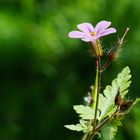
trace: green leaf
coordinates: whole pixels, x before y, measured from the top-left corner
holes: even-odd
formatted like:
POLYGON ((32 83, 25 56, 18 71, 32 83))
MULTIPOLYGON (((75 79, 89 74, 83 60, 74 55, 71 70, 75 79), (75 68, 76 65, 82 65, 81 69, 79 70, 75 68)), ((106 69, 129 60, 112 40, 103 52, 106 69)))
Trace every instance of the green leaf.
POLYGON ((79 132, 80 131, 84 132, 85 133, 86 133, 92 130, 93 129, 91 125, 90 127, 90 123, 87 121, 81 119, 79 122, 79 124, 73 125, 75 124, 67 125, 63 126, 66 127, 68 129, 79 132))
POLYGON ((83 131, 85 129, 80 125, 82 124, 78 124, 74 125, 72 124, 71 125, 67 125, 63 126, 66 127, 68 129, 79 132, 79 131, 83 131))
MULTIPOLYGON (((118 74, 116 83, 118 88, 119 88, 120 92, 120 94, 122 97, 122 98, 127 94, 128 90, 129 87, 131 83, 130 78, 131 78, 130 71, 129 67, 128 66, 124 68, 120 74, 118 74)), ((113 86, 113 83, 112 84, 113 86)))
POLYGON ((121 121, 117 120, 113 120, 110 124, 107 125, 103 128, 101 133, 102 133, 103 140, 112 140, 116 134, 118 129, 118 126, 122 126, 122 125, 121 121))
POLYGON ((94 112, 92 108, 88 106, 78 105, 76 105, 73 107, 77 114, 79 114, 79 118, 80 117, 83 119, 90 120, 94 118, 94 112))
POLYGON ((110 86, 111 85, 106 86, 105 91, 104 89, 103 94, 100 94, 99 97, 99 104, 98 108, 100 111, 101 112, 99 117, 99 121, 106 117, 107 116, 111 115, 116 109, 114 102, 116 96, 119 90, 121 97, 122 95, 122 98, 126 95, 128 91, 128 87, 129 87, 131 82, 130 79, 131 78, 130 71, 129 67, 125 67, 122 71, 122 72, 118 74, 117 78, 112 81, 112 85, 110 86))

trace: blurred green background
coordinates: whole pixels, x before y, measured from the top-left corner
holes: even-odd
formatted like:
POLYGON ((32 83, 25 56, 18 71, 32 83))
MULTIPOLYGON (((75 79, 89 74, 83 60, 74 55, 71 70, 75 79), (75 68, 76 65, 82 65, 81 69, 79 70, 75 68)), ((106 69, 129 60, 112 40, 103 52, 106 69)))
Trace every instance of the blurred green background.
MULTIPOLYGON (((0 140, 58 140, 79 140, 82 134, 69 131, 62 126, 65 124, 76 123, 78 119, 71 105, 83 103, 83 98, 89 90, 89 87, 93 84, 95 74, 94 59, 89 56, 89 45, 79 40, 69 39, 67 35, 69 31, 76 29, 76 24, 84 22, 89 22, 95 25, 95 24, 101 20, 107 20, 112 21, 112 26, 117 29, 117 34, 113 34, 102 39, 103 41, 104 48, 110 48, 117 39, 117 37, 122 35, 126 27, 130 27, 129 35, 127 35, 125 44, 119 60, 115 63, 111 64, 109 69, 103 74, 102 81, 103 87, 100 89, 103 90, 105 84, 109 84, 121 70, 121 69, 127 65, 132 69, 132 80, 133 80, 128 98, 139 97, 140 70, 140 18, 140 0, 78 0, 74 1, 70 0, 0 0, 0 140)), ((140 140, 140 110, 139 112, 140 105, 137 105, 123 121, 124 126, 120 128, 115 140, 140 140)))

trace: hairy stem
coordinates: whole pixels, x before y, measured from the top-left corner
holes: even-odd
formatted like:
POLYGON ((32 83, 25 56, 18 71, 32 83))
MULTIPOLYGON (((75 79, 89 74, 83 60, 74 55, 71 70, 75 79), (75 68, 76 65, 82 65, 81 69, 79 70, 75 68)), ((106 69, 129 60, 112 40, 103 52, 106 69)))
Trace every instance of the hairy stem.
POLYGON ((94 110, 95 113, 93 123, 93 131, 85 134, 82 139, 83 140, 92 140, 94 137, 96 129, 97 115, 98 107, 99 99, 100 85, 101 74, 100 69, 101 71, 101 66, 100 57, 98 57, 96 61, 96 75, 94 87, 92 90, 92 101, 93 101, 91 106, 94 110))
MULTIPOLYGON (((96 77, 95 84, 95 88, 93 96, 95 96, 92 98, 96 98, 95 101, 95 112, 93 126, 93 131, 94 131, 96 127, 97 117, 98 107, 99 99, 100 85, 101 74, 100 69, 100 64, 101 66, 100 62, 101 64, 100 59, 100 57, 98 57, 96 61, 96 77)), ((94 105, 93 108, 94 110, 94 105)))
POLYGON ((116 45, 111 51, 108 56, 107 60, 101 69, 102 72, 106 70, 109 65, 114 59, 116 56, 118 51, 122 46, 124 42, 124 39, 129 30, 129 28, 127 27, 122 37, 120 38, 122 39, 119 39, 116 45))

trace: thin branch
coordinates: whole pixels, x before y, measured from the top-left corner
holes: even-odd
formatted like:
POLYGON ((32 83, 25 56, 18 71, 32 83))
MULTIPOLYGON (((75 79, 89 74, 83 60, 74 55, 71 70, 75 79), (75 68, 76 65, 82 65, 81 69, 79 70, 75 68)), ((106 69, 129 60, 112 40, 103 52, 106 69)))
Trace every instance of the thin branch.
POLYGON ((107 60, 101 69, 101 72, 105 71, 109 65, 112 61, 112 59, 113 61, 118 51, 122 46, 123 42, 124 44, 124 39, 129 30, 129 28, 127 27, 121 39, 118 40, 117 44, 111 51, 108 56, 107 60))
POLYGON ((119 107, 117 107, 116 111, 110 116, 106 118, 96 127, 96 131, 97 131, 103 126, 112 118, 118 113, 119 109, 119 107))

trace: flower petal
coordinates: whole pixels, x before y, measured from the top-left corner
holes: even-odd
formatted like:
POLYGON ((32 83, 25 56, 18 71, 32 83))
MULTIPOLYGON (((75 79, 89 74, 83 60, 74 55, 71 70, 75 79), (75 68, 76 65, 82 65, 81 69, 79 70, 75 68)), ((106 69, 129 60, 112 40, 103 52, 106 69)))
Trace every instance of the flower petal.
POLYGON ((109 28, 107 29, 99 35, 100 37, 103 36, 117 32, 116 31, 116 29, 114 28, 109 28))
POLYGON ((91 42, 92 40, 92 38, 86 37, 84 38, 83 38, 80 40, 87 42, 91 42))
POLYGON ((73 38, 82 38, 86 35, 82 32, 78 31, 71 31, 68 35, 68 37, 73 38))
POLYGON ((89 23, 81 23, 83 24, 79 24, 78 23, 77 28, 87 34, 91 33, 90 32, 94 31, 94 27, 89 23))
POLYGON ((81 39, 82 40, 86 42, 92 42, 96 41, 97 37, 96 36, 92 37, 94 36, 88 37, 88 36, 81 39))
POLYGON ((98 34, 100 34, 101 32, 105 32, 103 31, 111 25, 111 22, 109 21, 101 21, 96 25, 95 30, 97 33, 98 34))

